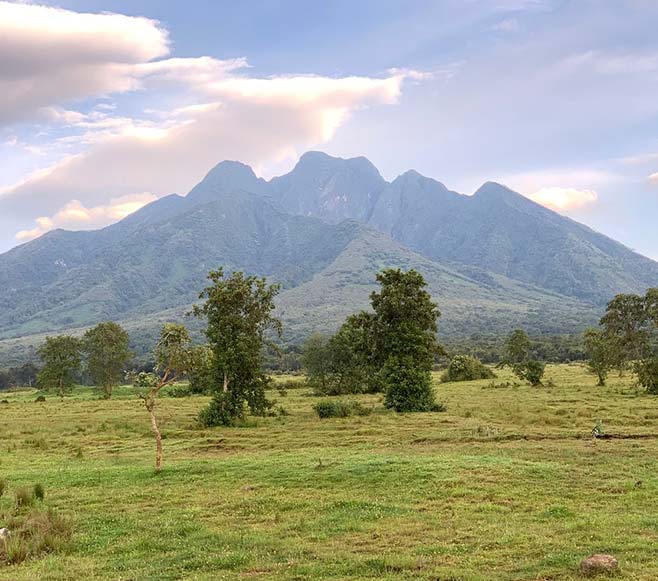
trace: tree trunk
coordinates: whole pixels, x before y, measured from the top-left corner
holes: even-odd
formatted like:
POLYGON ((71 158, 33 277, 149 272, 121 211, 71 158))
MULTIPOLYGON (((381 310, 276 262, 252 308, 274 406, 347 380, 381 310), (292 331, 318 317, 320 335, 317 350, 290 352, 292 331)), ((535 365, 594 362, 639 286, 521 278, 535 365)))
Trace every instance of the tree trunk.
POLYGON ((156 460, 155 465, 156 471, 160 471, 162 464, 162 458, 163 454, 161 434, 158 426, 155 414, 155 401, 148 402, 146 406, 150 416, 152 430, 156 440, 156 460))
POLYGON ((105 394, 105 398, 107 399, 111 399, 112 393, 112 386, 110 385, 106 385, 104 388, 105 394))
POLYGON ((225 370, 224 375, 223 388, 223 392, 226 393, 228 392, 228 382, 229 384, 227 372, 225 370))

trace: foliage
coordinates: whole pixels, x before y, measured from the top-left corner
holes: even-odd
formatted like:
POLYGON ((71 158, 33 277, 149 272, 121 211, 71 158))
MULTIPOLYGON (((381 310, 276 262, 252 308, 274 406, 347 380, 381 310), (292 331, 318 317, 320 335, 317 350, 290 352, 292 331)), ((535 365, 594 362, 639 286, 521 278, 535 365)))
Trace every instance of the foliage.
POLYGON ((190 365, 188 373, 189 385, 189 392, 195 394, 208 394, 212 392, 214 359, 212 349, 207 345, 200 345, 190 348, 190 365))
POLYGON ((505 357, 499 366, 502 367, 509 366, 517 377, 522 380, 528 382, 533 386, 538 386, 542 385, 542 380, 545 369, 545 363, 539 361, 531 358, 533 345, 524 330, 518 329, 510 334, 505 344, 505 357))
POLYGON ((282 323, 273 316, 275 297, 279 291, 279 285, 267 285, 266 279, 235 272, 226 278, 222 268, 209 273, 208 278, 211 284, 201 292, 200 297, 205 302, 194 307, 194 315, 206 319, 207 327, 205 333, 213 353, 212 381, 213 400, 199 418, 205 426, 230 425, 236 420, 243 418, 245 403, 254 415, 263 415, 269 406, 265 391, 271 380, 263 373, 264 356, 263 349, 266 343, 266 332, 272 330, 280 336, 282 323))
POLYGON ((608 335, 597 329, 588 329, 584 335, 585 348, 588 356, 588 360, 587 365, 591 372, 598 376, 598 386, 604 386, 608 375, 615 363, 614 347, 613 342, 608 335))
POLYGON ((302 363, 306 372, 307 382, 316 392, 323 394, 328 394, 329 375, 332 369, 332 354, 330 348, 330 342, 326 335, 315 333, 308 338, 304 344, 302 359, 302 363))
POLYGON ((637 375, 638 382, 642 387, 646 388, 647 392, 651 394, 658 394, 658 357, 649 357, 635 363, 635 371, 637 375))
POLYGON ((434 393, 432 388, 431 373, 435 356, 440 351, 436 338, 439 311, 426 289, 426 283, 422 275, 413 269, 406 272, 396 269, 387 269, 377 275, 381 291, 370 294, 373 311, 372 351, 376 364, 382 367, 378 377, 385 395, 385 406, 400 412, 431 411, 435 406, 434 393))
POLYGON ((365 407, 356 401, 349 402, 329 400, 325 400, 319 402, 314 405, 314 409, 320 419, 337 417, 342 418, 354 415, 362 416, 371 414, 372 409, 365 407))
POLYGON ((466 355, 456 355, 451 360, 447 370, 440 379, 444 382, 470 381, 482 379, 491 379, 495 378, 494 372, 483 364, 480 360, 474 357, 466 355))
POLYGON ((629 362, 638 360, 646 356, 649 346, 649 331, 650 315, 648 310, 646 297, 630 294, 619 294, 608 303, 606 311, 600 322, 609 341, 613 348, 610 354, 613 363, 621 372, 629 362))
POLYGON ((129 335, 121 326, 113 322, 109 321, 98 324, 83 335, 83 347, 86 357, 86 369, 94 383, 104 391, 105 397, 111 398, 113 387, 119 385, 125 373, 125 369, 133 356, 129 348, 129 335))
POLYGON ((81 367, 81 351, 82 345, 80 340, 71 336, 61 335, 54 337, 47 337, 44 344, 39 348, 38 353, 43 362, 43 366, 37 377, 37 384, 40 389, 56 389, 62 398, 66 391, 70 390, 74 384, 81 367))

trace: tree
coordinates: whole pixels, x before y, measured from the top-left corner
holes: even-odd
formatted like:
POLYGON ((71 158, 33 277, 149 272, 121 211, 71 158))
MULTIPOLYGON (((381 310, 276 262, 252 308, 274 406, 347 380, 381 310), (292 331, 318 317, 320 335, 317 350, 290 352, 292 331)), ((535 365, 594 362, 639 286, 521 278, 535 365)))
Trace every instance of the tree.
POLYGON ((532 343, 523 329, 517 329, 510 334, 505 344, 505 353, 504 358, 499 366, 501 367, 510 366, 513 372, 520 380, 529 382, 533 386, 541 386, 545 368, 545 364, 531 357, 532 353, 532 343))
POLYGON ((381 291, 372 293, 370 298, 374 313, 372 320, 372 347, 373 359, 380 369, 378 379, 385 394, 385 406, 400 412, 410 412, 431 411, 437 408, 431 380, 431 373, 435 356, 440 351, 436 338, 439 310, 426 289, 426 283, 422 275, 413 269, 405 272, 399 269, 387 269, 376 275, 381 291))
POLYGON ((327 394, 332 362, 329 338, 323 334, 315 333, 310 336, 304 344, 303 351, 302 362, 306 372, 307 380, 308 384, 318 392, 323 394, 327 394))
POLYGON ((161 389, 178 381, 190 371, 192 361, 189 332, 183 325, 168 323, 163 326, 160 337, 154 352, 155 364, 153 372, 143 372, 132 374, 131 378, 134 386, 140 390, 140 396, 150 417, 152 431, 156 441, 156 454, 155 467, 156 471, 161 471, 163 456, 162 438, 155 413, 157 397, 161 389))
POLYGON ((197 394, 207 394, 211 392, 211 388, 213 384, 213 375, 214 357, 212 349, 207 345, 199 345, 191 348, 190 352, 191 364, 188 375, 190 392, 197 394))
POLYGON ((28 362, 17 368, 11 370, 14 377, 16 385, 31 387, 36 383, 39 370, 37 366, 32 362, 28 362))
POLYGON ((103 322, 88 330, 83 336, 83 346, 86 357, 86 368, 94 383, 103 390, 106 398, 111 398, 113 387, 120 383, 125 374, 125 369, 133 356, 129 348, 129 335, 121 326, 113 322, 103 322))
POLYGON ((265 390, 271 380, 263 373, 264 347, 267 343, 266 334, 270 330, 281 336, 281 322, 273 316, 274 300, 280 289, 279 285, 268 285, 264 279, 235 272, 227 278, 221 268, 208 274, 211 284, 201 292, 200 299, 204 299, 203 304, 195 306, 192 313, 207 320, 206 336, 213 353, 213 398, 200 417, 203 424, 208 426, 233 424, 236 420, 244 417, 245 402, 254 415, 263 415, 270 404, 265 396, 265 390))
POLYGON ((531 354, 532 344, 526 333, 521 329, 517 329, 511 333, 506 342, 505 347, 505 361, 508 365, 521 364, 528 360, 531 354))
MULTIPOLYGON (((606 311, 600 322, 608 339, 613 347, 611 355, 615 366, 619 369, 620 376, 629 362, 639 360, 646 356, 648 349, 649 332, 647 326, 650 320, 650 311, 647 307, 648 303, 647 297, 630 294, 619 294, 608 303, 606 311)), ((649 300, 655 295, 649 293, 649 300)))
POLYGON ((0 391, 9 389, 12 385, 12 377, 10 373, 4 370, 0 370, 0 391))
POLYGON ((658 357, 649 357, 635 363, 635 371, 638 377, 638 383, 642 386, 646 388, 647 392, 654 395, 658 394, 658 357))
POLYGON ((332 337, 329 343, 329 348, 331 360, 328 395, 338 395, 350 393, 372 393, 383 390, 378 383, 377 373, 379 369, 374 344, 374 337, 375 321, 373 313, 361 312, 348 317, 337 333, 332 337))
POLYGON ((38 353, 43 362, 43 366, 37 377, 37 386, 41 389, 56 389, 61 398, 72 387, 81 368, 81 351, 82 345, 80 340, 74 337, 62 335, 54 337, 47 337, 44 344, 38 349, 38 353))
POLYGON ((588 358, 588 368, 598 376, 598 386, 604 386, 608 375, 614 364, 614 357, 613 355, 614 349, 610 340, 604 333, 596 329, 588 329, 584 335, 584 340, 585 348, 588 358))

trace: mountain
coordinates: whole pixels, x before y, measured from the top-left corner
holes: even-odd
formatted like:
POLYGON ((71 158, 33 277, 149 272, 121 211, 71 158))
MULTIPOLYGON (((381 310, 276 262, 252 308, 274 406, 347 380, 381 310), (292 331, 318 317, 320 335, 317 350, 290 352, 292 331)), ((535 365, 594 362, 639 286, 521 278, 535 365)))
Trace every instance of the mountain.
POLYGON ((476 266, 514 279, 602 306, 615 294, 621 292, 642 292, 648 287, 658 285, 658 263, 636 253, 621 244, 496 183, 486 183, 471 197, 448 190, 442 183, 410 170, 390 183, 371 181, 372 169, 359 158, 345 160, 313 152, 314 164, 322 167, 322 189, 304 188, 309 178, 304 157, 289 174, 277 179, 287 184, 283 194, 275 186, 270 189, 286 211, 297 213, 300 207, 284 192, 305 190, 308 195, 304 213, 332 222, 347 218, 366 222, 403 244, 430 258, 476 266), (356 181, 368 183, 370 195, 350 197, 349 190, 340 184, 338 177, 358 170, 362 174, 356 181), (334 213, 333 207, 322 200, 342 200, 334 213), (358 207, 356 213, 348 210, 358 207))
POLYGON ((80 232, 54 231, 0 255, 0 354, 26 352, 48 332, 78 332, 103 319, 122 321, 146 346, 162 321, 181 318, 197 298, 209 270, 219 267, 262 275, 283 285, 277 307, 290 339, 297 341, 313 330, 334 330, 347 315, 367 306, 378 270, 388 266, 418 269, 426 276, 431 292, 442 307, 441 334, 464 337, 474 333, 500 334, 520 325, 535 333, 576 332, 596 320, 603 302, 618 292, 639 292, 658 282, 658 265, 599 233, 534 203, 498 184, 487 183, 472 197, 450 191, 442 184, 410 170, 389 184, 366 158, 344 160, 316 152, 305 154, 291 172, 268 182, 257 177, 249 167, 238 162, 220 162, 187 196, 171 195, 157 200, 118 223, 98 231, 80 232))

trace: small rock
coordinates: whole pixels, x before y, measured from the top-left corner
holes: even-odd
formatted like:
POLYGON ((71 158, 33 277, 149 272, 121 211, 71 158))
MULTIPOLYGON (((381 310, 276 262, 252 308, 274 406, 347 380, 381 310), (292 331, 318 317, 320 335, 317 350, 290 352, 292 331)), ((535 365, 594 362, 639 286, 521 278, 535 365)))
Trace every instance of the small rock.
POLYGON ((5 528, 0 528, 0 539, 5 539, 10 537, 11 533, 10 533, 9 529, 5 528))
POLYGON ((251 491, 252 491, 256 488, 255 487, 250 485, 246 485, 242 487, 242 490, 246 492, 251 491))
POLYGON ((618 570, 618 562, 616 558, 611 555, 603 554, 596 554, 582 560, 580 564, 580 571, 584 576, 591 577, 602 574, 607 574, 615 572, 618 570))

